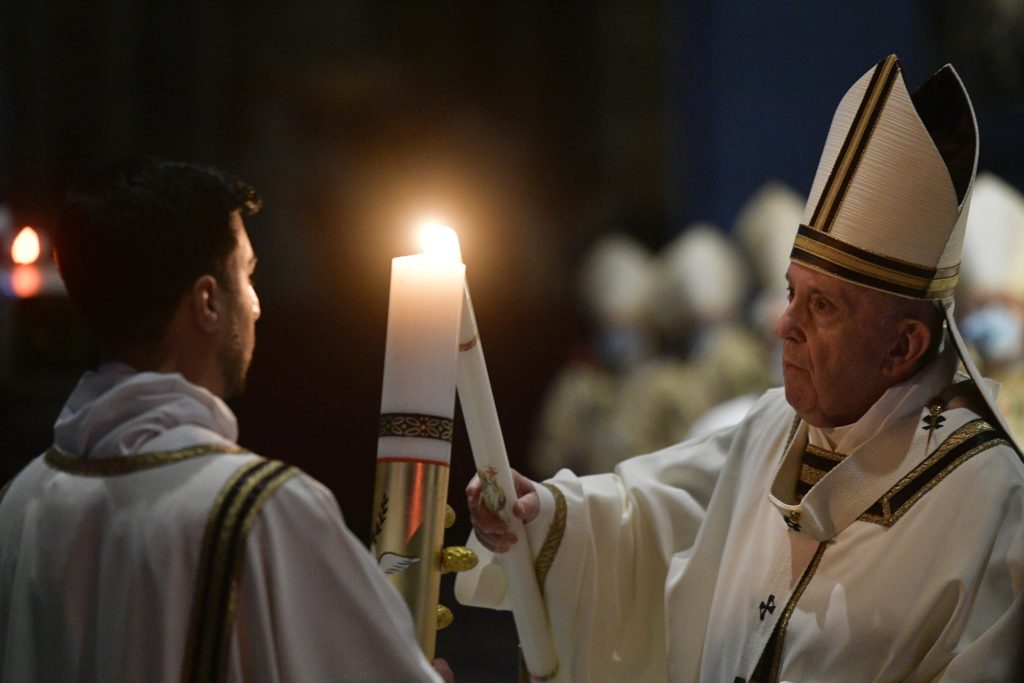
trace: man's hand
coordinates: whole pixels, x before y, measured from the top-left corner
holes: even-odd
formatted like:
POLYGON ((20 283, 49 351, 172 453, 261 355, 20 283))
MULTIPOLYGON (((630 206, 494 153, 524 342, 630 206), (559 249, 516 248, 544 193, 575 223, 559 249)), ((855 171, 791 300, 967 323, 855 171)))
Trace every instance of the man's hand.
MULTIPOLYGON (((466 489, 467 501, 475 534, 484 547, 494 552, 505 553, 518 540, 515 534, 510 531, 508 525, 498 515, 491 512, 483 503, 483 491, 485 483, 475 474, 466 489)), ((539 515, 540 503, 531 481, 513 469, 511 473, 518 498, 512 506, 512 513, 526 524, 539 515)))
POLYGON ((446 683, 454 683, 454 675, 452 670, 445 659, 441 658, 437 658, 433 660, 433 667, 446 683))

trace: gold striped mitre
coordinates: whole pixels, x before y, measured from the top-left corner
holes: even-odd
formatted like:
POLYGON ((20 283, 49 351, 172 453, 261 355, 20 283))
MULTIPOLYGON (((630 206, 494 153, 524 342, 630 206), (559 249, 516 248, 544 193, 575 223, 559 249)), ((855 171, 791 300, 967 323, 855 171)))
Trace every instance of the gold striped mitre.
POLYGON ((845 94, 835 113, 791 255, 791 261, 861 285, 915 299, 943 300, 952 298, 957 282, 970 191, 977 165, 977 128, 969 98, 954 69, 947 64, 911 95, 905 86, 899 60, 892 54, 859 79, 845 94))

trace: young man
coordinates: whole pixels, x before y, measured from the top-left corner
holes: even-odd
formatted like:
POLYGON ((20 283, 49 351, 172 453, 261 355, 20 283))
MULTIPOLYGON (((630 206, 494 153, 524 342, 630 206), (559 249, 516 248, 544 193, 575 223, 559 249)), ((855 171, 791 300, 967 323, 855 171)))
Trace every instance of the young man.
MULTIPOLYGON (((537 560, 563 675, 577 681, 771 682, 780 681, 1008 681, 1013 679, 1024 609, 1024 464, 992 405, 991 388, 974 370, 952 318, 952 303, 970 191, 977 163, 977 132, 968 96, 951 66, 939 71, 912 95, 906 89, 896 57, 888 57, 857 81, 838 105, 788 268, 789 302, 775 329, 783 344, 784 388, 767 391, 738 426, 619 464, 615 473, 581 478, 564 471, 542 487, 520 477, 514 513, 523 519, 537 560), (969 374, 956 373, 961 358, 969 374)), ((488 550, 500 552, 516 541, 501 518, 481 506, 479 479, 466 489, 477 536, 488 550)), ((501 607, 504 596, 485 549, 479 569, 458 579, 459 600, 501 607)))
POLYGON ((250 186, 216 169, 155 159, 134 159, 114 164, 78 187, 66 200, 54 238, 59 266, 70 297, 98 338, 105 364, 83 376, 55 423, 53 447, 27 466, 5 489, 0 500, 0 676, 6 681, 442 681, 415 643, 409 612, 344 522, 333 495, 320 483, 284 463, 265 459, 236 445, 237 421, 223 400, 242 391, 252 355, 260 306, 251 278, 257 262, 242 219, 258 211, 260 201, 250 186))

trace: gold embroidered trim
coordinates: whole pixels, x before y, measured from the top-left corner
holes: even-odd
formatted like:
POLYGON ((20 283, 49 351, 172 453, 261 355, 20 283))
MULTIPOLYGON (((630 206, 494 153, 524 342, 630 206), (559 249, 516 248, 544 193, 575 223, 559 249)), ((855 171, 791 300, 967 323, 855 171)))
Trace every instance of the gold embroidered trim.
POLYGON ((89 476, 113 476, 127 474, 200 456, 212 454, 240 454, 248 451, 237 446, 217 444, 208 444, 189 447, 173 451, 155 452, 113 457, 95 458, 84 458, 53 446, 44 455, 45 462, 51 467, 70 474, 89 476))
POLYGON ((840 464, 847 456, 845 454, 808 444, 806 448, 806 452, 811 454, 840 464))
POLYGON ((198 565, 191 610, 189 633, 182 668, 182 681, 221 681, 225 679, 238 589, 241 581, 246 537, 262 506, 270 496, 299 470, 280 462, 258 458, 237 469, 221 488, 209 514, 198 565))
POLYGON ((953 294, 955 287, 949 287, 941 289, 924 289, 904 286, 888 280, 868 276, 854 269, 844 267, 828 260, 808 253, 794 245, 791 254, 791 260, 812 269, 862 285, 914 299, 925 300, 945 299, 953 294))
POLYGON ((535 571, 538 584, 543 596, 545 580, 563 539, 567 518, 567 505, 564 494, 554 485, 544 483, 543 485, 553 494, 556 504, 554 516, 551 526, 539 552, 535 564, 535 571))
POLYGON ((943 267, 929 267, 861 246, 856 246, 825 233, 809 225, 800 223, 797 234, 802 236, 807 240, 819 243, 855 257, 860 260, 876 264, 885 269, 892 270, 929 281, 937 279, 945 279, 957 277, 960 269, 960 264, 943 267))
POLYGON ((797 499, 799 500, 815 485, 848 456, 845 454, 815 446, 811 444, 807 444, 804 452, 800 470, 797 488, 797 499), (808 456, 825 461, 824 463, 816 461, 808 463, 808 456))
POLYGON ((778 683, 780 676, 780 671, 785 635, 789 622, 798 602, 817 570, 828 543, 827 541, 820 543, 812 559, 785 608, 776 627, 778 631, 778 638, 775 645, 771 666, 769 678, 765 683, 778 683))
POLYGON ((806 464, 801 465, 800 482, 813 487, 815 485, 828 473, 827 471, 815 468, 806 464))
POLYGON ((935 451, 891 488, 880 500, 882 514, 873 513, 869 510, 860 516, 858 520, 891 526, 925 495, 962 464, 972 457, 997 445, 1006 445, 1010 443, 998 433, 989 423, 982 419, 977 419, 966 424, 952 434, 935 451), (930 467, 969 440, 986 432, 992 432, 994 437, 977 445, 960 455, 922 485, 920 489, 895 509, 892 509, 892 499, 898 494, 921 477, 930 467))

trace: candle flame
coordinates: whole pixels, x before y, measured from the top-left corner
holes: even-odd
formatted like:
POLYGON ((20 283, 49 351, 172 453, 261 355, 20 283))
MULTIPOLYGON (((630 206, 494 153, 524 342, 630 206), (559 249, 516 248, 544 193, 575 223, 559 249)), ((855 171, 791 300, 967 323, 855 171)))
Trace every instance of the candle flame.
POLYGON ((436 221, 427 221, 422 224, 419 233, 420 242, 423 253, 440 259, 462 263, 461 251, 458 237, 454 230, 448 226, 436 221))
POLYGON ((11 247, 11 256, 14 263, 25 265, 31 264, 38 260, 41 251, 40 240, 36 231, 31 226, 24 226, 14 240, 11 247))

